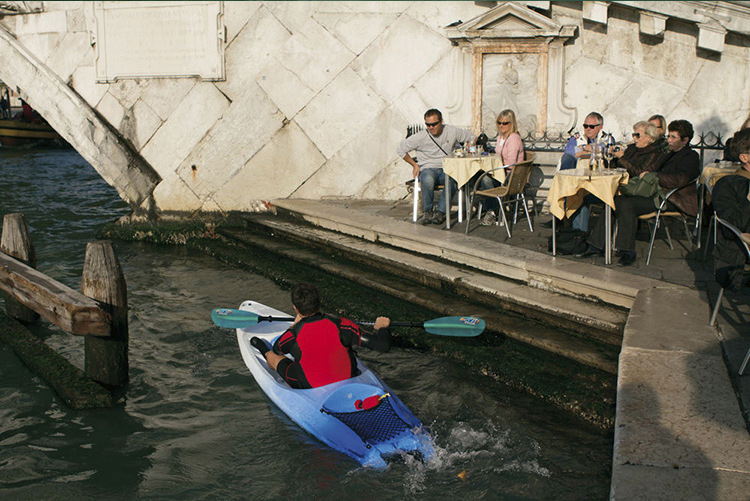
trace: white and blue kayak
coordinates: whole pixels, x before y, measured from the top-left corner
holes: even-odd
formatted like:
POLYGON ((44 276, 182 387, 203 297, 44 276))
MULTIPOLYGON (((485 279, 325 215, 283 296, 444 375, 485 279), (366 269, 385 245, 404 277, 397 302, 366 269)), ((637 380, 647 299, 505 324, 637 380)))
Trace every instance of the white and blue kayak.
MULTIPOLYGON (((387 457, 404 453, 418 453, 424 461, 431 459, 435 453, 431 437, 423 425, 379 377, 358 360, 359 376, 313 389, 293 389, 273 370, 269 368, 264 357, 250 343, 251 338, 256 336, 271 344, 292 324, 288 321, 269 322, 259 322, 254 325, 236 329, 239 346, 244 360, 258 384, 271 401, 302 428, 325 444, 352 457, 365 466, 376 467, 385 467, 387 457)), ((239 309, 261 316, 287 316, 282 312, 256 302, 244 301, 239 309)))

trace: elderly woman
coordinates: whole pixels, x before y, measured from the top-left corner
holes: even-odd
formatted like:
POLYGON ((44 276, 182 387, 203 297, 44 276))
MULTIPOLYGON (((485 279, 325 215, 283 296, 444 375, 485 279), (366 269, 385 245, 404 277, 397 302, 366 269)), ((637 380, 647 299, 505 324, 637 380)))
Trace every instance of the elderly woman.
POLYGON ((637 123, 633 127, 633 135, 634 142, 629 145, 624 151, 620 150, 615 147, 610 148, 612 153, 615 158, 615 166, 619 168, 625 168, 631 177, 637 177, 643 172, 651 172, 657 170, 663 161, 664 154, 659 146, 656 142, 659 137, 658 129, 650 122, 642 121, 637 123))
MULTIPOLYGON (((499 113, 496 122, 498 133, 495 149, 497 155, 501 158, 503 165, 512 166, 505 170, 508 173, 514 164, 524 161, 524 149, 522 140, 518 131, 515 113, 509 109, 505 109, 499 113)), ((496 211, 499 209, 497 200, 493 198, 487 198, 482 201, 482 205, 485 215, 482 219, 480 224, 485 225, 494 224, 497 220, 497 216, 496 211)), ((500 183, 490 176, 483 177, 483 179, 479 189, 485 190, 498 186, 500 183)))
MULTIPOLYGON (((653 171, 658 179, 658 183, 664 193, 675 188, 684 188, 670 197, 669 206, 671 210, 678 210, 690 216, 696 216, 698 208, 698 195, 694 180, 700 173, 699 155, 689 145, 694 133, 692 125, 687 120, 677 120, 669 123, 667 139, 669 153, 663 156, 653 171)), ((616 245, 618 249, 619 265, 630 266, 636 261, 635 240, 638 221, 638 216, 655 211, 656 203, 653 197, 618 195, 615 199, 616 215, 618 228, 616 245)), ((589 249, 581 255, 588 256, 599 254, 604 246, 606 232, 604 218, 600 217, 588 240, 589 249)), ((638 177, 643 177, 651 171, 642 169, 638 177)), ((642 155, 634 158, 644 159, 649 157, 642 155)), ((649 143, 644 149, 654 143, 649 143)), ((637 142, 642 138, 636 138, 637 142)))

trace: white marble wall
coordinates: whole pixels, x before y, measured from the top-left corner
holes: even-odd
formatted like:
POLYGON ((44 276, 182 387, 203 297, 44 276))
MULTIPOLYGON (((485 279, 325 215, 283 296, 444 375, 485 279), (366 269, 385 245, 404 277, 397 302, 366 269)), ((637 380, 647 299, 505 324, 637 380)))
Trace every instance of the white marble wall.
MULTIPOLYGON (((94 30, 93 2, 44 2, 45 13, 5 16, 0 23, 38 58, 73 88, 129 142, 163 179, 154 191, 154 203, 162 212, 249 211, 264 207, 263 201, 287 197, 309 198, 344 197, 398 199, 405 195, 404 183, 411 170, 395 153, 396 144, 404 137, 406 125, 420 121, 427 107, 442 108, 447 122, 459 125, 471 123, 471 54, 450 44, 441 28, 458 20, 467 21, 492 7, 476 2, 224 2, 224 22, 227 28, 226 81, 212 82, 190 78, 124 80, 109 84, 95 83, 95 52, 89 40, 94 30)), ((698 129, 732 134, 750 111, 748 36, 728 35, 722 54, 705 53, 696 48, 697 29, 690 22, 670 19, 662 37, 643 38, 636 12, 622 5, 610 5, 607 25, 584 22, 581 2, 552 2, 548 14, 560 23, 578 25, 578 35, 565 46, 565 105, 578 110, 578 124, 591 109, 605 115, 605 128, 617 134, 654 113, 690 120, 698 129)))

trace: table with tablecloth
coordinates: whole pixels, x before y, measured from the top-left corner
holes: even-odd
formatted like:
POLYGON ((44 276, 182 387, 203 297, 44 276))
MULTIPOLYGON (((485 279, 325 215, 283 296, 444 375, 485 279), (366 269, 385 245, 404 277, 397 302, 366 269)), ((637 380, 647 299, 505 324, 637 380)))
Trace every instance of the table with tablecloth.
MULTIPOLYGON (((462 222, 463 187, 469 182, 474 175, 481 171, 487 172, 496 169, 489 174, 502 184, 506 179, 505 169, 498 168, 503 165, 500 155, 488 154, 481 155, 469 155, 462 157, 450 156, 443 158, 443 170, 445 174, 455 180, 459 189, 458 223, 462 222)), ((450 207, 451 197, 449 183, 445 182, 446 210, 446 227, 450 229, 450 207)))
POLYGON ((605 261, 609 265, 611 256, 611 209, 615 208, 614 198, 618 191, 620 185, 628 183, 629 175, 624 169, 602 169, 594 171, 579 168, 558 171, 552 181, 547 198, 553 218, 553 254, 556 254, 555 218, 562 220, 573 215, 582 204, 586 195, 590 193, 600 199, 605 205, 606 238, 605 261))

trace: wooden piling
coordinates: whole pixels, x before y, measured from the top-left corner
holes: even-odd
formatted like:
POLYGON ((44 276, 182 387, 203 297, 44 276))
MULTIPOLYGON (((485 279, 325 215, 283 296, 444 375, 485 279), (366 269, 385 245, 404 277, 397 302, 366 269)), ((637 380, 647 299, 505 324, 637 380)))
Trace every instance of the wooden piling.
POLYGON ((111 329, 109 338, 85 336, 85 372, 87 376, 110 387, 123 386, 128 380, 128 345, 127 286, 118 260, 110 241, 98 241, 87 244, 81 285, 82 293, 100 302, 102 308, 111 315, 111 329))
MULTIPOLYGON (((24 216, 20 213, 4 214, 3 221, 2 235, 0 238, 0 251, 24 263, 32 268, 36 268, 36 258, 35 251, 24 216)), ((24 306, 19 302, 6 293, 5 300, 7 314, 23 323, 30 323, 39 319, 39 315, 33 310, 24 306)))

